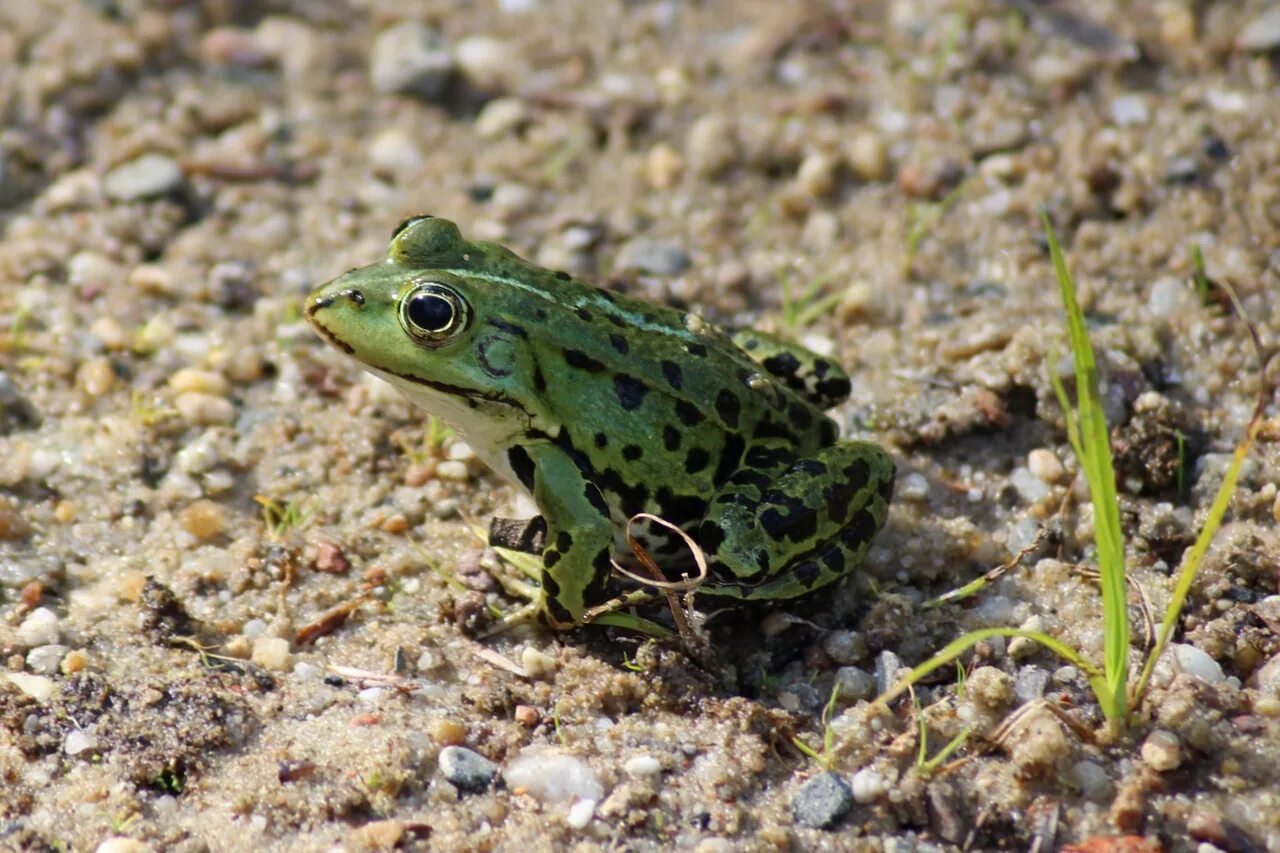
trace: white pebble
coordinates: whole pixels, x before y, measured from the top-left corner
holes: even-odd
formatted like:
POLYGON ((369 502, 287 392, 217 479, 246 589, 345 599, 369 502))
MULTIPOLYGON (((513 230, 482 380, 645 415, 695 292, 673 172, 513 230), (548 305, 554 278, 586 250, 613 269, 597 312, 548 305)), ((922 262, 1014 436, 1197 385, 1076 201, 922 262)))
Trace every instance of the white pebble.
POLYGON ((1072 779, 1085 797, 1095 802, 1102 802, 1110 799, 1113 788, 1112 781, 1104 768, 1095 762, 1087 760, 1082 760, 1073 765, 1071 772, 1072 779))
POLYGON ((1009 475, 1009 482, 1017 492, 1024 502, 1028 504, 1036 504, 1048 497, 1051 493, 1046 481, 1033 475, 1028 468, 1018 467, 1009 475))
POLYGON ((929 481, 923 474, 913 472, 901 478, 896 490, 897 495, 901 500, 922 501, 928 497, 929 491, 929 481))
POLYGON ((153 848, 138 840, 122 836, 106 839, 96 847, 95 853, 149 853, 153 848))
POLYGON ((1178 737, 1170 732, 1162 730, 1155 730, 1147 737, 1141 748, 1141 755, 1143 762, 1153 769, 1159 772, 1164 772, 1175 769, 1182 763, 1180 744, 1178 737))
POLYGON ((7 673, 8 680, 23 693, 41 703, 46 702, 52 695, 56 685, 50 678, 21 672, 7 673))
POLYGON ((624 765, 624 771, 633 778, 642 778, 656 776, 661 773, 661 763, 651 755, 641 754, 628 759, 624 765))
POLYGON ((423 154, 416 140, 408 132, 395 127, 382 130, 370 141, 368 149, 369 161, 375 172, 387 178, 407 179, 422 165, 423 154))
POLYGON ((155 153, 149 153, 117 166, 105 175, 103 182, 103 189, 107 196, 115 200, 130 201, 162 195, 175 189, 183 182, 183 173, 177 162, 168 156, 155 153))
POLYGON ((98 748, 98 744, 94 736, 80 729, 76 729, 69 732, 64 741, 63 752, 69 756, 75 756, 98 748))
POLYGON ((851 786, 855 803, 864 804, 873 802, 885 794, 888 788, 885 778, 877 771, 869 767, 865 767, 855 773, 851 781, 851 786))
POLYGON ((571 828, 580 829, 586 827, 593 817, 597 801, 588 799, 575 801, 570 807, 566 816, 566 822, 571 828))
POLYGON ((177 395, 174 404, 180 415, 189 422, 201 425, 231 424, 236 418, 236 407, 229 401, 221 397, 201 392, 185 392, 177 395))
POLYGON ((25 646, 32 647, 56 644, 60 638, 59 618, 52 610, 46 607, 39 607, 32 611, 17 628, 18 641, 25 646))
POLYGON ((1112 100, 1111 107, 1112 118, 1116 125, 1123 126, 1146 124, 1149 118, 1149 112, 1143 96, 1138 94, 1128 94, 1116 97, 1112 100))
POLYGON ((567 803, 575 798, 597 802, 604 797, 604 788, 599 778, 591 768, 582 761, 555 748, 543 745, 533 745, 523 749, 508 765, 502 774, 509 788, 518 790, 545 804, 567 803))
POLYGON ((359 691, 356 695, 359 701, 369 704, 377 704, 386 693, 386 688, 380 687, 369 687, 359 691))
POLYGON ((251 640, 255 640, 263 635, 269 626, 264 620, 255 618, 246 621, 241 630, 242 635, 251 640))
POLYGON ((484 139, 493 139, 513 131, 526 121, 528 112, 523 102, 517 98, 505 97, 496 99, 486 104, 475 119, 474 127, 477 135, 484 139))
POLYGON ((1162 317, 1172 316, 1194 308, 1196 301, 1195 295, 1185 280, 1171 276, 1165 276, 1152 283, 1148 300, 1148 309, 1152 315, 1162 317))
POLYGON ((252 662, 269 670, 282 671, 289 671, 292 666, 289 641, 283 638, 262 636, 254 641, 251 657, 252 662))
POLYGON ((62 659, 70 650, 68 646, 57 644, 51 644, 34 647, 26 656, 26 667, 37 674, 48 675, 55 675, 59 670, 62 659))
POLYGON ((1221 667, 1214 659, 1200 649, 1188 644, 1172 644, 1169 649, 1173 652, 1176 665, 1179 670, 1195 677, 1210 684, 1217 684, 1225 681, 1225 676, 1221 667))
POLYGON ((526 645, 521 652, 521 665, 532 678, 540 678, 554 672, 556 667, 556 658, 531 645, 526 645))
POLYGON ((1037 448, 1029 452, 1027 460, 1027 469, 1037 478, 1046 483, 1056 483, 1061 481, 1065 473, 1063 464, 1054 452, 1045 448, 1037 448))

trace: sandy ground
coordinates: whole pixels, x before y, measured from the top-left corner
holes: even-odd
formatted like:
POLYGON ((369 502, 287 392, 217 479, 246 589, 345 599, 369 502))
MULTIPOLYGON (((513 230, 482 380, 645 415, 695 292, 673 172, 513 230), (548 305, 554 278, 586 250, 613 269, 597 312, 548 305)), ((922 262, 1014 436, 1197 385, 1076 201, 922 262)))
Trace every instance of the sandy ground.
MULTIPOLYGON (((1121 506, 1132 578, 1158 619, 1252 407, 1263 376, 1239 315, 1189 284, 1197 244, 1213 279, 1233 286, 1268 348, 1280 327, 1280 17, 1260 2, 584 2, 0 1, 0 708, 0 848, 28 850, 267 850, 374 849, 504 850, 1053 849, 1099 836, 1131 836, 1127 850, 1280 850, 1280 420, 1276 398, 1170 648, 1130 728, 1108 737, 1082 670, 1027 642, 990 639, 937 677, 886 712, 869 704, 877 689, 969 628, 1035 626, 1098 661, 1102 649, 1090 510, 1048 376, 1064 369, 1065 335, 1038 214, 1049 212, 1080 282, 1121 464, 1121 506), (863 570, 831 595, 779 612, 715 613, 706 624, 719 664, 704 671, 674 646, 595 628, 557 635, 529 628, 477 640, 494 615, 518 606, 494 581, 505 569, 473 530, 531 508, 459 444, 319 341, 300 320, 301 297, 318 282, 379 257, 396 222, 426 211, 541 262, 638 295, 691 307, 722 324, 776 329, 835 354, 855 375, 854 399, 834 413, 847 434, 882 442, 900 466, 894 509, 863 570), (1017 568, 969 600, 929 610, 923 603, 1006 561, 1044 533, 1017 568), (964 729, 969 738, 951 755, 931 760, 964 729)), ((1143 660, 1144 621, 1135 595, 1133 662, 1143 660)))

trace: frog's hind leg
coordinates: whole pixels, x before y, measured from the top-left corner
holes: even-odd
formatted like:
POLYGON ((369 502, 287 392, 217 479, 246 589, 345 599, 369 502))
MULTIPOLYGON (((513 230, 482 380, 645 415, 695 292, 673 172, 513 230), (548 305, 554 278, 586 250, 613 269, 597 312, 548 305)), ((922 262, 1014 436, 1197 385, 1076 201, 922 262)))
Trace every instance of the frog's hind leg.
POLYGON ((895 465, 880 447, 866 442, 842 441, 801 459, 782 448, 754 447, 748 450, 743 469, 732 477, 714 498, 697 535, 700 545, 717 559, 717 579, 699 588, 701 593, 748 599, 777 599, 798 597, 845 576, 861 561, 873 536, 884 524, 893 487, 895 465))
POLYGON ((773 377, 817 407, 824 410, 834 407, 848 397, 851 387, 849 375, 833 361, 818 355, 807 349, 770 334, 750 329, 745 329, 733 334, 732 340, 773 377))

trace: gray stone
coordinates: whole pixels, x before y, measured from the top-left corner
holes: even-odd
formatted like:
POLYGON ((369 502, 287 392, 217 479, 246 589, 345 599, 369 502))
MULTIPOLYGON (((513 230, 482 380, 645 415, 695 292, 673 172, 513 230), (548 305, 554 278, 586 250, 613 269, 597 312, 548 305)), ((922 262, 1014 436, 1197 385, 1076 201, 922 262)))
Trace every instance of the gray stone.
POLYGON ((875 674, 877 694, 884 694, 897 683, 898 674, 902 668, 901 661, 895 653, 885 650, 876 659, 875 674))
POLYGON ((463 791, 480 792, 488 789, 497 775, 498 769, 496 765, 474 751, 458 746, 449 746, 441 751, 438 761, 441 773, 450 782, 463 791))
POLYGON ((861 700, 870 699, 874 694, 876 686, 876 680, 874 676, 862 669, 852 666, 843 666, 836 671, 836 684, 839 690, 839 701, 843 704, 851 704, 861 700))
POLYGON ((0 371, 0 435, 5 435, 15 431, 34 428, 40 424, 40 417, 34 406, 13 384, 7 373, 0 371))
POLYGON ((829 828, 851 811, 854 802, 852 790, 846 780, 838 774, 826 772, 811 779, 798 789, 792 801, 792 811, 795 821, 802 826, 818 829, 829 828))
POLYGON ((370 75, 374 87, 382 93, 413 95, 428 101, 440 98, 445 92, 455 68, 455 62, 441 34, 416 21, 409 21, 397 25, 379 34, 371 50, 370 75))
POLYGON ((636 238, 624 245, 620 250, 617 257, 617 269, 627 271, 635 271, 660 275, 673 276, 681 273, 689 267, 690 259, 686 251, 673 242, 644 238, 636 238))

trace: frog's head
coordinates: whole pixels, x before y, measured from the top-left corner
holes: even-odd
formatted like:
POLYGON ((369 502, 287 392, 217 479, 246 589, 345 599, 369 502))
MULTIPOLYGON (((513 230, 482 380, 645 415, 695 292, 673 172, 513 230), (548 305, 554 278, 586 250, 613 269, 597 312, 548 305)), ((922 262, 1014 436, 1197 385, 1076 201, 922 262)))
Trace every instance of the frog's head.
POLYGON ((503 431, 521 421, 527 429, 532 418, 529 389, 534 382, 521 327, 507 321, 508 300, 490 277, 478 275, 494 263, 520 262, 503 249, 464 240, 454 222, 426 216, 407 220, 393 234, 385 260, 349 272, 317 288, 306 300, 305 318, 330 343, 400 389, 407 397, 467 433, 494 429, 501 422, 503 431))

